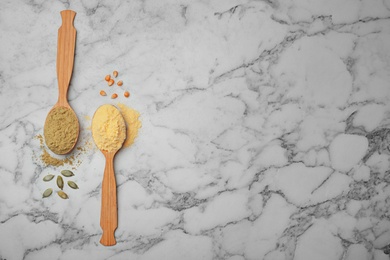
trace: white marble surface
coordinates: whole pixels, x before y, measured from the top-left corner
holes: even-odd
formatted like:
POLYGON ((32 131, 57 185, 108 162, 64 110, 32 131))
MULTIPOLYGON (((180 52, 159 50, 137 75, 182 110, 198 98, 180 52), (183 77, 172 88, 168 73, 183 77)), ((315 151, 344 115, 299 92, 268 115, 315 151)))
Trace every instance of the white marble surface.
POLYGON ((19 1, 0 2, 0 259, 147 259, 306 260, 382 260, 390 258, 383 252, 390 248, 390 0, 321 0, 317 1, 299 0, 242 1, 238 0, 194 1, 65 1, 19 1), (44 119, 57 98, 56 63, 57 30, 61 23, 59 12, 68 8, 77 12, 75 23, 77 34, 75 64, 68 97, 82 124, 79 145, 91 140, 88 117, 102 104, 122 102, 140 112, 143 126, 134 145, 120 152, 115 161, 118 190, 118 213, 117 246, 109 247, 100 246, 100 190, 104 164, 103 155, 93 146, 79 156, 74 179, 81 189, 69 192, 70 199, 66 201, 54 196, 42 200, 41 194, 49 185, 41 177, 70 167, 45 167, 39 159, 41 149, 35 136, 43 132, 44 119), (106 89, 103 77, 116 68, 132 96, 114 101, 99 96, 99 89, 106 89))

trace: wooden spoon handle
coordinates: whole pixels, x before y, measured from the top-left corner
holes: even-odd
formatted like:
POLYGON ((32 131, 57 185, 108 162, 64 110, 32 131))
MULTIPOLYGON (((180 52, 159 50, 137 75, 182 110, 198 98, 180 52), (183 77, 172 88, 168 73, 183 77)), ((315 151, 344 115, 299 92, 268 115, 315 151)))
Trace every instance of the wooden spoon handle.
POLYGON ((111 246, 116 244, 114 233, 117 227, 117 199, 116 182, 114 172, 114 166, 113 161, 115 153, 109 153, 105 152, 104 154, 106 158, 106 163, 102 185, 102 197, 101 214, 100 223, 103 233, 101 238, 100 243, 106 246, 111 246))
POLYGON ((76 12, 68 10, 61 11, 62 23, 61 27, 58 30, 57 62, 57 75, 59 91, 58 105, 68 106, 67 93, 70 81, 72 75, 74 60, 74 55, 76 35, 76 30, 73 25, 74 17, 75 19, 76 12))

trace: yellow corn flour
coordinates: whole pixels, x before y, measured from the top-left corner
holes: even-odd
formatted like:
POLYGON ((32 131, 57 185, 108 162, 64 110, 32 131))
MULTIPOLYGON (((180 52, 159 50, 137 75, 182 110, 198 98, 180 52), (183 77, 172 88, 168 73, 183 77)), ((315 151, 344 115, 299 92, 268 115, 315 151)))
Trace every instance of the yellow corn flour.
POLYGON ((133 144, 135 140, 138 135, 138 131, 139 129, 142 125, 140 119, 139 121, 140 114, 139 112, 131 108, 130 108, 123 104, 119 103, 118 106, 123 117, 126 123, 126 130, 127 128, 126 135, 126 139, 123 145, 123 147, 128 147, 133 144))
POLYGON ((104 150, 110 152, 116 151, 120 149, 126 137, 126 126, 123 118, 121 114, 117 108, 111 105, 104 105, 99 107, 96 111, 92 120, 92 135, 95 142, 97 146, 100 150, 104 150))

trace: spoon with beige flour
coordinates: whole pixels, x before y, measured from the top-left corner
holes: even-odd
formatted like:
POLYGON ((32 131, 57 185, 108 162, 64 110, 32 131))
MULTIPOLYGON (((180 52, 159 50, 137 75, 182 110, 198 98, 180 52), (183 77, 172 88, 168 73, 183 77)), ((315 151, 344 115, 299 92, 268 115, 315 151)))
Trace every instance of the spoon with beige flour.
POLYGON ((44 136, 47 147, 53 152, 57 154, 67 154, 75 147, 79 134, 79 122, 75 113, 69 104, 67 98, 67 94, 73 69, 76 34, 76 30, 73 25, 73 21, 75 17, 76 13, 70 10, 61 11, 62 24, 58 31, 57 60, 57 76, 59 92, 58 101, 49 112, 46 119, 44 127, 44 136))
POLYGON ((105 157, 106 161, 102 185, 102 200, 100 224, 103 232, 100 243, 106 246, 111 246, 116 244, 114 233, 117 227, 117 198, 116 183, 114 169, 114 156, 122 146, 126 138, 126 125, 123 116, 116 107, 107 104, 99 107, 94 114, 92 121, 92 135, 95 143, 105 157))

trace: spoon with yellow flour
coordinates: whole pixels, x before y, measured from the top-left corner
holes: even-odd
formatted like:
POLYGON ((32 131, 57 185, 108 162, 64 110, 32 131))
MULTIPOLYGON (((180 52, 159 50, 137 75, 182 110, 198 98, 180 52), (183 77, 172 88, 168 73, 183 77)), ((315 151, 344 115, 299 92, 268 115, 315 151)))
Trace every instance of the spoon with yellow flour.
POLYGON ((105 105, 99 106, 94 115, 92 121, 92 135, 95 143, 105 157, 106 161, 102 186, 102 199, 100 225, 103 231, 102 237, 100 243, 106 246, 111 246, 116 244, 114 233, 117 227, 117 199, 116 184, 113 161, 116 153, 122 146, 126 138, 126 125, 123 117, 118 109, 111 105, 105 105))
POLYGON ((46 144, 51 151, 57 154, 67 154, 75 147, 79 134, 79 123, 76 115, 70 106, 67 99, 67 94, 73 69, 75 44, 76 36, 76 31, 73 25, 73 21, 76 14, 74 11, 66 10, 61 12, 62 24, 58 31, 57 60, 57 75, 59 91, 58 101, 49 112, 46 119, 44 127, 44 135, 46 144))

